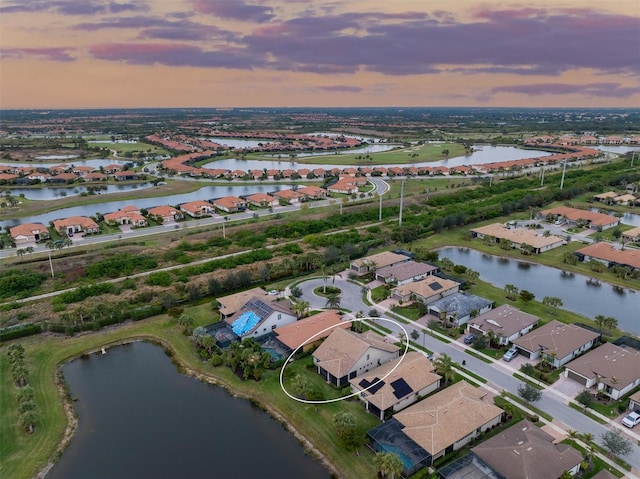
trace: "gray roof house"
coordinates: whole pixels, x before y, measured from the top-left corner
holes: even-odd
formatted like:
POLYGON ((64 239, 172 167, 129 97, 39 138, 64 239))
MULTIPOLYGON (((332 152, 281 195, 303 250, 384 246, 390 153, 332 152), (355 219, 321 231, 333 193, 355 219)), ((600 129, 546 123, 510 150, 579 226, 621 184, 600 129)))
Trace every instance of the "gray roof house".
POLYGON ((533 330, 513 342, 520 354, 533 360, 538 359, 543 353, 550 364, 557 368, 562 366, 581 354, 591 349, 600 338, 601 334, 574 324, 565 324, 553 319, 548 323, 533 330))
POLYGON ((575 380, 589 388, 595 385, 599 390, 615 400, 620 398, 640 385, 640 352, 632 348, 627 348, 609 343, 605 343, 600 346, 573 360, 566 365, 565 376, 575 380))
POLYGON ((491 331, 498 337, 500 345, 506 345, 530 331, 540 322, 538 317, 524 312, 510 305, 505 304, 495 308, 487 312, 469 320, 467 327, 468 332, 477 334, 484 335, 491 331))
POLYGON ((441 317, 446 313, 446 319, 457 325, 465 324, 471 317, 471 313, 475 311, 479 314, 485 313, 492 308, 493 302, 487 299, 474 295, 461 292, 458 292, 432 302, 428 307, 429 313, 441 317))
POLYGON ((503 477, 511 479, 557 479, 567 470, 572 476, 579 471, 580 464, 583 459, 582 454, 571 446, 563 444, 554 444, 554 437, 544 431, 529 421, 523 420, 471 449, 472 453, 481 459, 488 466, 503 477))
POLYGON ((439 268, 433 265, 412 260, 401 263, 376 269, 376 279, 384 282, 388 284, 393 283, 397 285, 402 285, 414 281, 418 281, 438 272, 439 268))
POLYGON ((630 398, 629 409, 636 412, 640 413, 640 391, 638 391, 630 396, 630 398))

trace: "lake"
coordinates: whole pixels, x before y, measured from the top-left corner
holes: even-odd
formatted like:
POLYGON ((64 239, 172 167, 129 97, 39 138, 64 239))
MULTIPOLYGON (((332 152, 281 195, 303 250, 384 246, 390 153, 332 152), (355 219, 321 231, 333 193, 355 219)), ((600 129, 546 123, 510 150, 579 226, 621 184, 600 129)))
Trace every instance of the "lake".
POLYGON ((156 478, 288 478, 329 479, 329 472, 305 452, 301 444, 276 421, 246 400, 233 397, 223 389, 180 374, 161 348, 146 342, 138 342, 108 349, 106 355, 96 354, 63 365, 63 373, 72 397, 77 400, 74 406, 79 419, 78 428, 69 445, 45 479, 156 478))
POLYGON ((597 315, 612 316, 618 320, 619 329, 640 336, 640 316, 638 312, 640 305, 640 293, 632 289, 622 288, 603 282, 595 283, 586 276, 563 271, 552 267, 490 255, 468 248, 447 247, 439 250, 440 258, 447 257, 455 263, 464 265, 480 273, 480 279, 489 283, 498 288, 503 288, 507 284, 512 284, 521 289, 525 289, 535 294, 536 300, 541 301, 545 296, 562 298, 563 303, 562 308, 592 319, 597 315))

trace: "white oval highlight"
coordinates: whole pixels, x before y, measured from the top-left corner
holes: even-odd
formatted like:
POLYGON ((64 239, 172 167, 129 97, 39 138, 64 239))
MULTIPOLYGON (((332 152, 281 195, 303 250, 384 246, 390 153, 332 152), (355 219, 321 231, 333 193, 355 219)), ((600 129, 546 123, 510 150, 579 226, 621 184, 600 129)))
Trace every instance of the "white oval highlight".
POLYGON ((340 326, 340 324, 330 326, 315 334, 308 339, 291 353, 284 363, 279 377, 280 387, 287 396, 299 402, 309 404, 327 404, 347 399, 358 395, 368 390, 383 381, 395 371, 406 357, 409 347, 408 332, 400 322, 391 319, 379 317, 365 317, 361 318, 355 318, 348 321, 349 323, 353 323, 367 320, 378 321, 384 321, 396 324, 401 328, 405 336, 405 349, 397 364, 384 376, 374 383, 362 390, 342 397, 326 400, 307 400, 296 397, 288 392, 285 388, 283 382, 283 377, 285 369, 296 353, 303 347, 314 340, 318 336, 325 332, 340 326))

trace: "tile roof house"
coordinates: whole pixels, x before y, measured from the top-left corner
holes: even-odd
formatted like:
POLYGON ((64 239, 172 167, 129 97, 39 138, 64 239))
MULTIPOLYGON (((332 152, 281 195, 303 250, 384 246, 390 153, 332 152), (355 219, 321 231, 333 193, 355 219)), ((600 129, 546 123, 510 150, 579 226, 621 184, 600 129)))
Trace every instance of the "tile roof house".
POLYGON ((385 342, 382 337, 370 331, 360 334, 341 329, 335 329, 313 353, 313 360, 319 374, 329 382, 339 387, 344 386, 349 380, 397 357, 401 348, 393 344, 385 342))
POLYGON ((142 227, 147 225, 147 221, 145 217, 138 212, 136 207, 126 207, 114 212, 104 214, 104 221, 109 224, 123 225, 128 224, 138 227, 142 227))
POLYGON ((549 434, 529 421, 523 420, 476 446, 471 449, 472 453, 492 469, 503 477, 511 479, 558 479, 566 470, 573 476, 579 471, 581 462, 583 458, 579 451, 568 445, 560 443, 554 444, 554 437, 549 434))
POLYGON ((467 332, 482 335, 486 335, 491 330, 496 336, 500 345, 506 345, 523 335, 531 331, 538 323, 540 318, 522 311, 510 305, 505 304, 497 307, 487 312, 469 320, 467 324, 467 332))
POLYGON ((512 247, 518 249, 523 249, 523 245, 528 245, 532 247, 532 252, 538 254, 563 245, 566 239, 553 235, 545 236, 537 231, 522 227, 520 228, 511 228, 499 223, 498 223, 470 229, 473 236, 478 238, 493 237, 497 243, 504 241, 510 242, 512 247))
POLYGON ((382 252, 362 258, 351 261, 350 266, 350 271, 360 275, 388 266, 396 265, 410 260, 411 258, 405 255, 391 252, 382 252))
POLYGON ((612 267, 617 265, 629 267, 633 269, 640 269, 640 250, 626 248, 625 250, 615 249, 611 244, 603 242, 597 242, 575 251, 575 253, 581 261, 588 261, 592 258, 602 262, 608 267, 612 267))
POLYGON ((407 283, 421 280, 439 271, 439 267, 426 263, 418 262, 411 260, 396 264, 383 267, 376 270, 375 274, 375 278, 388 284, 402 285, 407 283))
POLYGON ((351 178, 342 178, 333 184, 328 186, 327 189, 329 192, 343 194, 351 194, 358 193, 359 189, 357 185, 353 182, 351 178))
POLYGON ((251 297, 256 296, 267 301, 275 301, 278 297, 275 295, 268 295, 267 291, 261 288, 253 288, 248 290, 243 291, 222 297, 217 298, 222 319, 226 317, 230 316, 239 310, 251 297))
POLYGON ((304 195, 293 190, 288 189, 286 190, 282 190, 274 192, 273 196, 289 204, 295 204, 299 202, 304 199, 304 195))
POLYGON ((630 410, 640 413, 640 391, 638 391, 630 396, 629 409, 630 410))
POLYGON ((279 205, 279 200, 270 195, 263 193, 258 193, 247 196, 246 199, 247 203, 253 206, 260 207, 271 207, 279 205))
POLYGON ((411 455, 400 453, 406 468, 402 473, 407 476, 426 466, 431 466, 435 460, 463 447, 483 432, 499 424, 503 415, 503 410, 494 405, 492 399, 484 389, 475 387, 462 380, 426 398, 395 414, 391 419, 367 432, 375 451, 397 450, 399 444, 411 446, 411 455), (411 456, 418 456, 420 463, 414 463, 411 456), (417 454, 420 449, 423 454, 417 454))
POLYGON ((154 207, 148 209, 148 214, 162 219, 162 224, 169 224, 174 222, 175 220, 183 218, 183 214, 179 211, 171 206, 165 205, 154 207))
POLYGON ((247 206, 247 202, 244 200, 235 196, 227 196, 213 200, 213 206, 218 209, 219 209, 228 213, 232 213, 245 210, 247 206))
POLYGON ((589 388, 596 385, 597 389, 615 400, 620 398, 640 385, 640 352, 632 348, 626 348, 609 343, 605 343, 566 364, 565 369, 565 376, 575 380, 589 388))
POLYGON ((296 314, 291 310, 289 301, 278 302, 269 300, 262 297, 253 296, 242 305, 239 310, 230 316, 224 318, 225 322, 230 325, 234 333, 241 338, 259 338, 273 332, 276 328, 296 322, 297 318, 296 314))
POLYGON ((48 239, 50 235, 46 226, 41 223, 25 223, 10 228, 10 235, 15 243, 16 247, 26 245, 48 239))
POLYGON ((428 309, 429 313, 449 322, 455 325, 462 325, 469 321, 472 313, 483 314, 490 310, 493 306, 494 302, 478 296, 464 292, 457 292, 429 304, 428 309))
POLYGON ((546 218, 544 217, 550 216, 560 218, 562 217, 567 219, 571 223, 575 224, 583 220, 592 229, 599 229, 597 228, 608 229, 614 227, 620 224, 620 218, 605 214, 596 212, 568 207, 564 206, 560 206, 546 210, 540 212, 539 217, 546 218))
POLYGON ((210 216, 214 211, 214 206, 210 203, 206 201, 202 200, 197 200, 185 203, 184 203, 179 206, 181 211, 193 217, 197 218, 205 216, 210 216))
POLYGON ((390 415, 407 407, 436 390, 440 387, 441 377, 435 373, 433 365, 425 355, 419 352, 411 351, 405 356, 394 359, 364 374, 350 380, 352 393, 360 392, 358 396, 365 404, 366 409, 383 420, 390 415))
POLYGON ((73 216, 67 218, 55 220, 53 222, 54 227, 59 233, 71 236, 75 233, 99 233, 99 227, 97 223, 89 217, 81 216, 73 216))
POLYGON ((309 186, 298 188, 297 192, 305 196, 306 199, 320 199, 328 196, 327 190, 316 186, 310 185, 309 186))
POLYGON ((333 310, 326 310, 282 327, 278 327, 274 331, 276 338, 290 350, 295 350, 301 347, 303 352, 308 351, 319 345, 322 340, 330 335, 333 330, 332 327, 346 329, 351 329, 351 322, 342 320, 341 312, 333 310))
POLYGON ((404 301, 410 301, 413 297, 427 304, 459 291, 460 283, 436 276, 429 276, 424 279, 395 287, 392 291, 392 298, 404 301))
POLYGON ((601 334, 574 324, 565 324, 553 319, 548 323, 533 330, 513 342, 520 354, 532 360, 536 360, 543 354, 552 366, 557 368, 562 366, 576 357, 592 348, 600 338, 601 334))

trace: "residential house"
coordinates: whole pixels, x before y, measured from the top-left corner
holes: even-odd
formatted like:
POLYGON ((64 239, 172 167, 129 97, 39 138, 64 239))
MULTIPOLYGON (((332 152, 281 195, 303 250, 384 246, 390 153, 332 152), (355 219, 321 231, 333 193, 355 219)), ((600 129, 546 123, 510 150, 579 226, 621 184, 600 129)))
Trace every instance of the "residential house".
POLYGON ((266 207, 273 207, 279 205, 279 200, 270 195, 263 193, 257 193, 247 196, 246 199, 247 203, 250 205, 263 208, 266 207))
POLYGON ((550 217, 558 219, 559 218, 564 218, 571 224, 583 223, 592 229, 600 229, 604 230, 620 225, 620 218, 605 214, 596 212, 563 206, 561 206, 542 211, 538 216, 543 218, 550 217))
POLYGON ((139 180, 141 176, 138 172, 134 171, 126 170, 128 171, 123 171, 117 172, 114 174, 114 178, 118 181, 126 181, 139 180))
POLYGON ((78 178, 77 174, 71 173, 60 173, 53 176, 49 176, 46 183, 57 184, 69 184, 75 182, 78 178))
POLYGON ((594 243, 578 250, 575 253, 581 261, 587 262, 591 259, 595 259, 605 264, 607 268, 615 266, 623 266, 635 269, 640 269, 640 251, 636 249, 617 249, 611 244, 603 242, 594 243))
POLYGON ((559 479, 567 470, 572 477, 579 472, 583 458, 581 453, 569 445, 555 442, 554 437, 527 420, 523 420, 497 434, 471 449, 471 453, 477 457, 485 464, 502 477, 512 479, 559 479))
POLYGON ((441 377, 434 372, 434 367, 431 362, 423 353, 412 351, 405 356, 394 359, 370 371, 355 378, 350 379, 352 393, 359 393, 358 396, 365 404, 366 409, 382 420, 394 413, 407 407, 436 390, 440 387, 441 377))
POLYGON ((495 406, 489 393, 481 388, 477 388, 462 380, 422 400, 395 414, 391 419, 368 431, 367 435, 371 440, 374 451, 385 451, 392 450, 400 456, 404 465, 403 475, 407 477, 425 467, 431 466, 435 460, 463 447, 482 433, 499 424, 503 415, 503 410, 495 406))
POLYGON ((358 193, 359 189, 357 184, 353 181, 357 178, 342 178, 327 187, 328 192, 334 193, 345 194, 353 194, 358 193))
POLYGON ((157 218, 161 219, 163 224, 170 224, 174 222, 179 219, 183 219, 183 214, 178 210, 170 206, 166 205, 159 206, 148 209, 148 214, 157 218))
POLYGON ((455 325, 461 325, 467 323, 471 318, 489 311, 493 306, 493 301, 471 294, 463 292, 457 292, 450 295, 430 303, 428 307, 429 314, 435 315, 442 320, 455 325))
POLYGON ((427 304, 459 291, 460 283, 455 281, 442 278, 435 276, 428 276, 425 279, 395 287, 392 291, 392 298, 403 301, 410 301, 414 298, 427 304))
POLYGON ((274 192, 273 195, 275 197, 280 201, 290 204, 294 204, 298 203, 304 199, 304 195, 293 190, 288 189, 286 190, 282 190, 274 192))
POLYGON ((197 218, 207 216, 211 216, 214 211, 214 206, 210 203, 206 201, 202 200, 196 200, 179 205, 180 210, 192 217, 197 218))
POLYGON ((241 306, 239 310, 230 316, 224 318, 225 322, 230 325, 234 333, 242 339, 247 338, 259 338, 273 332, 276 328, 296 322, 297 318, 296 314, 291 310, 289 301, 276 302, 276 301, 265 300, 261 297, 253 296, 241 306))
POLYGON ((383 267, 395 265, 411 260, 411 258, 407 255, 390 252, 382 252, 352 261, 350 264, 350 271, 362 276, 370 272, 374 272, 383 267))
POLYGON ((213 200, 213 206, 218 209, 228 213, 234 213, 240 211, 244 211, 247 206, 247 202, 239 197, 233 196, 227 196, 213 200))
POLYGON ((601 334, 575 324, 565 324, 553 319, 548 323, 535 329, 523 336, 513 341, 520 354, 532 360, 536 360, 542 356, 548 361, 551 366, 558 368, 564 365, 576 357, 592 348, 600 338, 601 334))
POLYGON ((97 223, 89 217, 81 216, 73 216, 67 218, 54 220, 53 223, 55 229, 61 234, 65 234, 71 236, 76 233, 83 233, 87 234, 99 232, 99 227, 97 223))
POLYGON ((524 312, 510 305, 505 304, 497 307, 487 312, 469 320, 467 324, 467 332, 480 335, 488 335, 490 331, 496 338, 499 345, 506 345, 531 331, 538 323, 540 318, 536 316, 524 312))
POLYGON ((348 383, 348 380, 365 373, 378 366, 398 357, 400 348, 394 344, 385 342, 382 337, 371 331, 360 334, 341 329, 335 329, 313 353, 313 360, 319 374, 332 384, 341 387, 348 383))
POLYGON ((98 172, 92 172, 86 174, 82 176, 82 180, 86 182, 101 181, 105 181, 109 178, 106 174, 98 172))
POLYGON ((217 299, 219 306, 219 310, 222 320, 234 314, 251 298, 255 296, 260 298, 264 301, 275 301, 279 297, 276 295, 269 295, 263 288, 254 288, 243 291, 222 297, 218 298, 217 299))
POLYGON ((376 279, 382 281, 387 284, 400 285, 421 280, 440 271, 437 266, 426 263, 418 262, 411 260, 396 264, 376 269, 375 275, 376 279))
POLYGON ((637 199, 633 194, 628 193, 618 196, 617 195, 614 199, 615 203, 619 205, 628 206, 634 206, 638 200, 637 199))
POLYGON ((606 203, 609 203, 613 201, 618 195, 619 194, 613 191, 608 191, 610 192, 601 193, 593 196, 594 200, 606 203))
POLYGON ((328 337, 335 328, 351 329, 351 322, 342 320, 341 312, 333 310, 326 310, 295 322, 275 329, 276 339, 288 348, 293 351, 300 348, 303 352, 307 352, 318 346, 324 338, 328 337))
POLYGON ((302 187, 297 190, 298 193, 304 195, 305 199, 310 200, 314 200, 326 198, 328 194, 326 189, 321 188, 316 186, 310 185, 311 186, 302 187))
POLYGON ((632 348, 627 348, 609 343, 605 343, 566 364, 565 371, 565 376, 570 378, 589 388, 595 385, 597 389, 615 400, 619 399, 640 385, 640 352, 632 348))
POLYGON ((117 164, 110 164, 108 165, 103 167, 102 169, 105 173, 109 174, 113 174, 119 172, 123 170, 123 165, 117 164))
POLYGON ((11 184, 15 183, 16 180, 20 178, 19 175, 8 173, 0 173, 0 184, 11 184))
POLYGON ((25 223, 10 228, 10 235, 15 243, 16 247, 28 246, 49 238, 49 232, 46 226, 41 223, 25 223))
POLYGON ((133 206, 127 206, 115 212, 108 213, 104 215, 104 221, 109 224, 122 225, 130 224, 136 227, 143 227, 147 225, 146 218, 142 215, 137 207, 133 206))
POLYGON ((509 227, 498 223, 471 229, 472 236, 481 239, 488 237, 494 238, 495 242, 499 243, 504 242, 509 242, 511 247, 524 251, 528 244, 531 253, 538 254, 563 245, 566 239, 553 235, 540 233, 532 229, 521 227, 522 228, 509 227))

